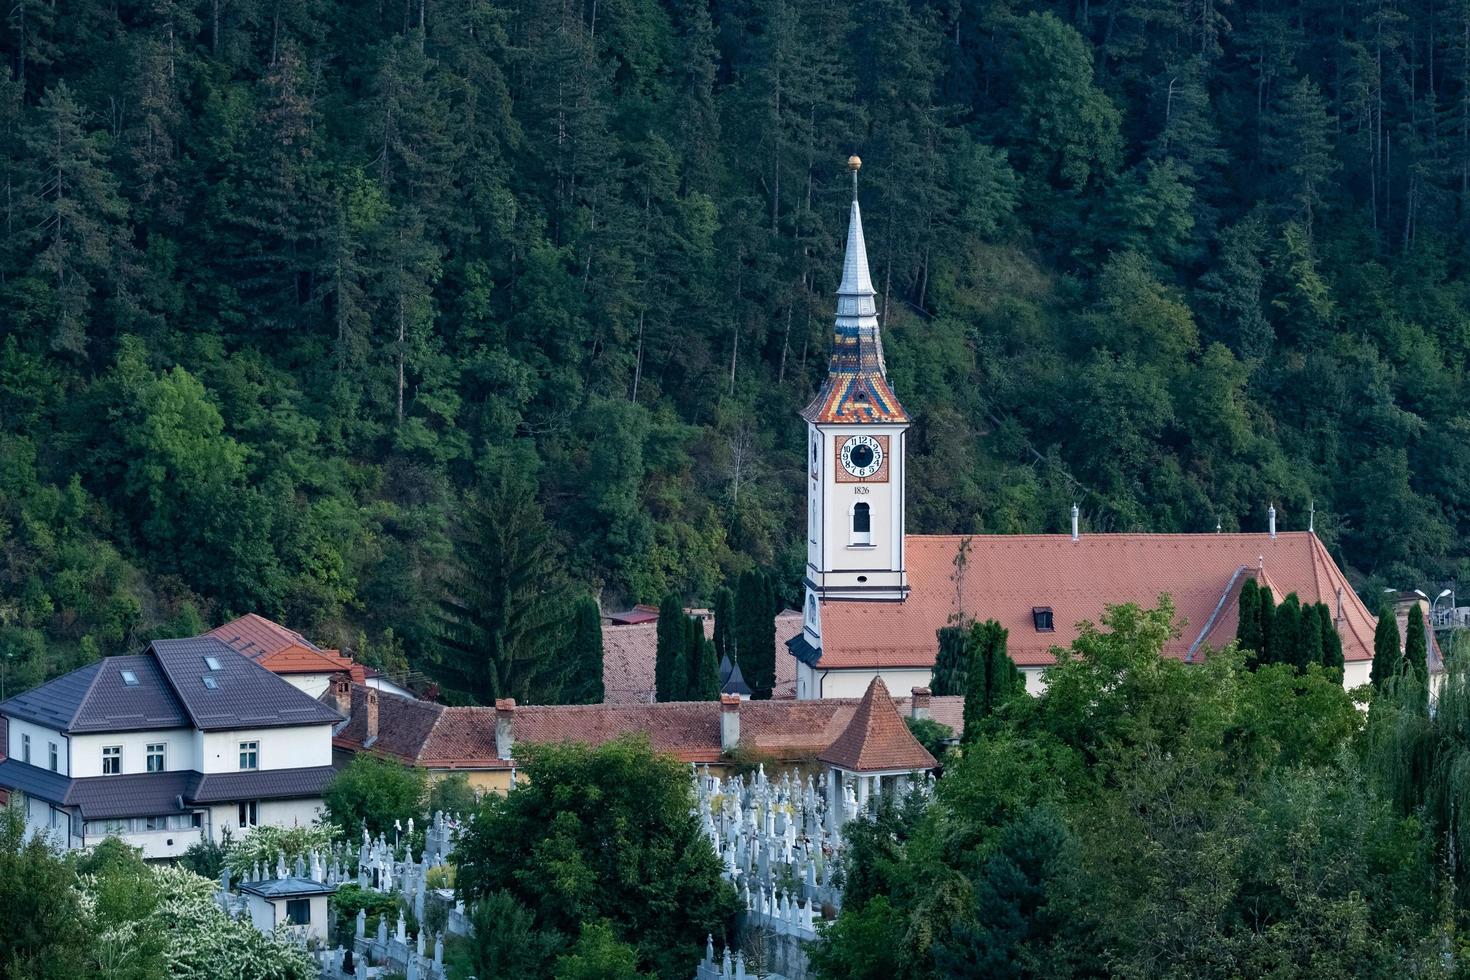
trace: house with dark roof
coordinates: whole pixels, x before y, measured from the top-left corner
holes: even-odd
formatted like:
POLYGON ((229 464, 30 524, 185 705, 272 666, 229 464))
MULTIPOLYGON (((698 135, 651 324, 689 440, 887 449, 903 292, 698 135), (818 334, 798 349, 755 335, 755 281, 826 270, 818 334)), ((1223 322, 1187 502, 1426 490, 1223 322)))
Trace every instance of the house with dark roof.
POLYGON ((1009 650, 1034 693, 1042 688, 1042 672, 1078 635, 1080 622, 1099 623, 1110 605, 1131 603, 1152 607, 1166 594, 1174 605, 1178 633, 1164 653, 1190 662, 1234 639, 1240 586, 1251 577, 1271 587, 1278 601, 1293 592, 1306 604, 1325 604, 1342 640, 1348 688, 1368 681, 1375 619, 1312 528, 1278 533, 1274 504, 1264 533, 1085 533, 1074 505, 1071 535, 925 535, 906 532, 906 439, 912 420, 887 378, 875 293, 869 273, 856 184, 858 161, 854 160, 854 189, 826 381, 803 415, 808 431, 805 594, 801 627, 787 641, 799 700, 858 696, 879 676, 895 691, 928 684, 937 654, 936 630, 965 619, 995 619, 1008 629, 1009 650))
POLYGON ((142 653, 106 658, 0 703, 0 722, 6 729, 7 756, 0 763, 0 788, 23 807, 29 832, 49 834, 64 849, 88 846, 109 835, 121 836, 149 858, 175 857, 201 838, 219 840, 227 827, 237 834, 257 824, 289 826, 312 823, 320 807, 322 789, 332 776, 332 728, 342 718, 331 706, 316 700, 214 636, 155 641, 142 653))

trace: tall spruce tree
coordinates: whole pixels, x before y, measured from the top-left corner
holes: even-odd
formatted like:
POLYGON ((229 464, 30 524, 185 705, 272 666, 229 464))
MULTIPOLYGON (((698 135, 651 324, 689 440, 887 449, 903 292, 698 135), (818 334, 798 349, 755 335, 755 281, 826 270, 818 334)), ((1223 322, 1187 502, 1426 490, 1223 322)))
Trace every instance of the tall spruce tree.
POLYGON ((687 671, 683 668, 687 639, 687 623, 688 617, 678 596, 670 593, 660 602, 656 631, 655 676, 655 700, 662 702, 678 700, 682 697, 687 678, 687 671))
POLYGON ((1239 598, 1237 636, 1237 643, 1241 650, 1246 651, 1246 663, 1253 667, 1259 660, 1262 643, 1260 611, 1260 598, 1258 586, 1253 578, 1246 578, 1242 586, 1239 598))
POLYGON ((1421 608, 1416 602, 1409 611, 1405 633, 1405 649, 1404 656, 1407 666, 1412 670, 1420 685, 1426 685, 1428 679, 1427 656, 1427 638, 1425 624, 1421 608))
POLYGON ((1371 681, 1375 690, 1382 691, 1388 680, 1394 676, 1401 659, 1400 639, 1393 605, 1386 600, 1380 610, 1374 638, 1374 653, 1371 671, 1371 681))
POLYGON ((1342 682, 1345 662, 1342 640, 1328 606, 1324 603, 1318 603, 1316 609, 1322 634, 1322 644, 1323 648, 1322 661, 1324 667, 1337 681, 1342 682))
POLYGON ((596 598, 589 594, 585 594, 576 600, 572 612, 572 623, 567 655, 568 674, 562 698, 566 704, 594 704, 602 702, 604 695, 604 671, 601 618, 601 611, 596 598))
POLYGON ((965 695, 970 656, 970 624, 959 624, 942 627, 936 631, 938 650, 930 685, 932 693, 937 696, 965 695))
POLYGON ((467 525, 456 546, 454 568, 445 582, 439 609, 436 655, 430 668, 447 690, 486 705, 500 698, 514 698, 523 703, 554 703, 559 699, 566 672, 563 656, 567 646, 565 589, 560 576, 560 560, 530 480, 508 465, 492 478, 482 495, 469 503, 467 525))
POLYGON ((970 662, 967 673, 963 714, 964 722, 963 740, 967 743, 978 739, 983 720, 1024 689, 1024 679, 1007 652, 1008 631, 995 620, 973 623, 969 631, 970 662))

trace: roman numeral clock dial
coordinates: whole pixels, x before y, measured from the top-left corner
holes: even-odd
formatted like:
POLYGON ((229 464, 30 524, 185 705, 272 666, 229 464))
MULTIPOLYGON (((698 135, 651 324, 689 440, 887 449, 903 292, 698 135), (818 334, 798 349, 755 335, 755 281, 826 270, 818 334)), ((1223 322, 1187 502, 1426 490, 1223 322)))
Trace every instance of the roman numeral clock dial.
POLYGON ((881 444, 872 437, 865 435, 854 435, 845 441, 841 448, 840 457, 841 464, 848 473, 858 478, 867 478, 876 473, 882 465, 884 453, 881 444))

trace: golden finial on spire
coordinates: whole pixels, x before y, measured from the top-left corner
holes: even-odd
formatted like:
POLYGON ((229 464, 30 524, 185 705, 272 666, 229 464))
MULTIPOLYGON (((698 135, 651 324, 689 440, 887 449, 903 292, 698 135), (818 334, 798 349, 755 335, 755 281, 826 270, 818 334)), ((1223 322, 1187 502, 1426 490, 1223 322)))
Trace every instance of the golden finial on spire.
POLYGON ((858 155, 851 155, 847 161, 848 168, 854 172, 859 171, 863 163, 858 155))

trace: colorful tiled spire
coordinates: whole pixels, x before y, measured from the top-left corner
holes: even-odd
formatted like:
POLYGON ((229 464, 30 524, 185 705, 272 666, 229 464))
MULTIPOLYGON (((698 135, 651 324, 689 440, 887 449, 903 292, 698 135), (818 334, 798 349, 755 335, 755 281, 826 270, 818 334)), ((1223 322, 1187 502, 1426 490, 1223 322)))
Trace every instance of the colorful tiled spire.
POLYGON ((828 376, 817 396, 802 414, 808 421, 836 423, 846 422, 903 423, 910 420, 888 384, 876 307, 876 295, 870 276, 857 193, 857 175, 862 162, 855 156, 848 161, 853 177, 853 195, 841 282, 837 292, 837 307, 828 376))

